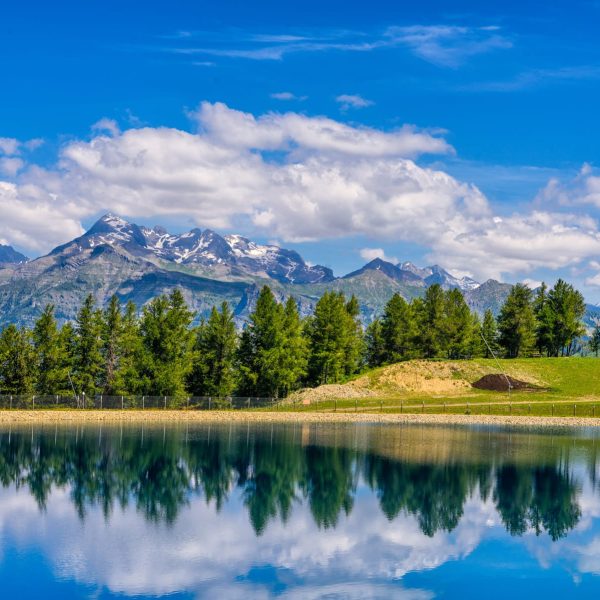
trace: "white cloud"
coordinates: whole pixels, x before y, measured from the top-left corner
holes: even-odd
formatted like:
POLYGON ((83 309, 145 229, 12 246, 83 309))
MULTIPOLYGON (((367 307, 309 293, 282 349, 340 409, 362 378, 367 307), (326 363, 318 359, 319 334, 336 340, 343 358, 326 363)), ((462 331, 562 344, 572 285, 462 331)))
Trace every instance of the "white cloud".
MULTIPOLYGON (((223 104, 202 103, 192 117, 198 126, 197 134, 172 128, 139 127, 66 144, 55 167, 47 170, 30 164, 17 172, 13 182, 0 182, 0 236, 29 251, 44 252, 82 232, 81 221, 107 210, 132 218, 168 216, 205 227, 231 229, 243 225, 287 242, 329 239, 358 235, 394 242, 411 242, 429 250, 429 259, 451 269, 459 269, 481 278, 528 272, 537 268, 558 269, 586 262, 600 255, 600 236, 595 219, 561 210, 574 202, 571 194, 559 209, 527 209, 502 217, 476 187, 460 181, 442 171, 418 165, 414 159, 425 153, 452 153, 452 148, 442 137, 407 126, 391 131, 352 126, 326 117, 311 117, 296 113, 270 113, 258 116, 231 109, 223 104)), ((585 168, 576 184, 586 193, 577 201, 593 205, 595 180, 592 170, 585 168)))
POLYGON ((369 262, 376 259, 380 259, 385 261, 390 262, 395 264, 399 262, 397 258, 393 257, 387 256, 382 248, 364 248, 360 250, 360 256, 365 260, 369 262))
POLYGON ((286 101, 303 101, 307 99, 307 96, 297 96, 291 92, 287 91, 285 92, 278 92, 270 94, 270 97, 277 100, 286 101))
POLYGON ((567 207, 586 205, 590 205, 596 208, 600 208, 600 174, 590 165, 586 163, 582 167, 577 175, 568 181, 564 182, 557 178, 552 178, 543 190, 541 190, 536 199, 537 203, 541 205, 553 205, 567 207))
POLYGON ((19 140, 12 138, 0 137, 0 153, 7 155, 13 155, 18 154, 18 151, 20 144, 19 140))
POLYGON ((500 33, 500 28, 496 26, 473 27, 472 26, 442 25, 391 26, 382 32, 371 33, 352 31, 317 31, 312 35, 262 35, 234 34, 228 37, 226 33, 218 40, 218 45, 212 46, 208 44, 200 47, 186 46, 165 49, 165 51, 189 55, 203 55, 256 60, 282 60, 286 55, 300 53, 343 52, 367 52, 392 48, 406 48, 419 58, 439 66, 456 68, 473 56, 489 52, 493 50, 510 48, 513 44, 500 33))
POLYGON ((107 118, 103 118, 98 121, 92 125, 91 129, 95 132, 106 132, 113 136, 119 135, 120 129, 116 121, 112 119, 107 118))
POLYGON ((368 100, 358 95, 343 94, 336 97, 336 100, 340 105, 341 110, 347 110, 351 108, 363 108, 371 106, 374 104, 371 100, 368 100))
POLYGON ((25 165, 24 161, 17 157, 0 157, 0 175, 4 175, 10 177, 14 177, 25 165))

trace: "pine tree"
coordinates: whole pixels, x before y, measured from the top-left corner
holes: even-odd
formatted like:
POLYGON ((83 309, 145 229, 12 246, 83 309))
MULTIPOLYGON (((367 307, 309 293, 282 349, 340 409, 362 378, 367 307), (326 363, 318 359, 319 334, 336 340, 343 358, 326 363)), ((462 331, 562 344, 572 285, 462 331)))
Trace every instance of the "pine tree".
POLYGON ((553 316, 552 323, 552 355, 568 356, 572 354, 577 340, 585 331, 582 321, 585 311, 585 302, 581 293, 560 278, 548 293, 548 303, 553 316))
POLYGON ((19 329, 13 324, 9 324, 0 334, 0 393, 7 395, 28 394, 33 393, 35 382, 35 356, 33 347, 31 343, 31 332, 25 328, 19 329))
POLYGON ((505 350, 507 357, 512 358, 527 355, 535 345, 535 330, 536 324, 532 304, 532 291, 526 286, 522 284, 516 284, 511 290, 505 302, 501 308, 498 319, 499 343, 505 350))
POLYGON ((384 364, 386 357, 385 341, 383 335, 381 319, 375 319, 367 327, 365 335, 365 361, 368 367, 373 368, 378 367, 384 364))
POLYGON ((233 314, 227 302, 223 302, 219 312, 214 306, 207 321, 202 323, 196 330, 195 351, 194 364, 188 380, 188 386, 191 393, 198 396, 210 396, 225 397, 231 395, 235 388, 235 357, 237 345, 237 335, 233 318, 233 314))
POLYGON ((102 379, 104 364, 102 353, 102 312, 95 309, 95 303, 91 293, 85 300, 77 316, 75 328, 76 335, 73 362, 73 372, 72 377, 77 393, 81 392, 92 398, 100 389, 102 379))
POLYGON ((415 336, 414 319, 410 305, 405 301, 403 297, 396 292, 386 304, 381 322, 381 335, 383 339, 384 349, 384 361, 387 363, 394 363, 411 357, 414 352, 414 340, 415 336))
POLYGON ((499 351, 498 336, 498 332, 496 320, 491 310, 487 309, 484 314, 483 321, 481 325, 481 334, 484 340, 484 349, 483 353, 486 358, 490 358, 493 352, 495 354, 499 351))
POLYGON ((176 289, 168 296, 160 296, 151 301, 144 309, 140 325, 142 349, 138 358, 138 366, 141 377, 142 393, 148 395, 181 396, 185 395, 185 383, 192 366, 193 335, 190 328, 194 315, 188 308, 180 290, 176 289))
POLYGON ((345 336, 344 359, 344 372, 347 377, 359 372, 362 366, 362 358, 364 355, 364 343, 361 320, 360 319, 360 306, 356 297, 353 295, 345 306, 346 315, 344 321, 345 336))
POLYGON ((311 384, 316 385, 340 381, 347 373, 347 362, 346 352, 348 345, 350 316, 348 312, 344 295, 337 292, 325 292, 316 305, 314 313, 307 323, 307 333, 309 348, 308 380, 311 384))
POLYGON ((306 375, 308 352, 307 342, 303 332, 303 324, 298 309, 296 301, 290 296, 284 305, 283 318, 283 322, 284 338, 281 356, 282 360, 281 369, 281 387, 282 395, 286 396, 292 391, 297 388, 300 381, 306 375))
POLYGON ((110 300, 103 314, 102 348, 102 352, 104 360, 103 379, 100 386, 104 394, 111 395, 118 393, 117 384, 117 380, 122 351, 123 321, 120 302, 114 294, 110 300))
POLYGON ((285 338, 284 333, 284 309, 276 300, 269 286, 264 286, 259 293, 255 309, 250 315, 249 322, 242 333, 239 350, 237 356, 240 375, 240 394, 247 396, 278 397, 283 391, 280 378, 283 347, 285 338))
POLYGON ((35 323, 32 333, 32 337, 35 356, 36 380, 36 393, 40 395, 50 395, 69 391, 66 360, 67 356, 67 350, 56 322, 53 305, 47 305, 41 315, 35 323))
POLYGON ((444 295, 444 316, 440 328, 443 341, 440 345, 445 347, 448 358, 459 358, 468 355, 474 332, 473 327, 473 319, 469 308, 460 289, 455 288, 447 291, 444 295))
POLYGON ((444 321, 445 317, 445 299, 443 290, 439 284, 433 284, 428 288, 422 301, 415 304, 419 333, 418 338, 421 351, 425 358, 433 358, 438 356, 446 350, 446 341, 443 334, 444 321))
POLYGON ((555 315, 552 309, 548 297, 547 286, 543 281, 536 293, 533 303, 533 308, 536 321, 536 346, 540 354, 545 352, 549 354, 552 353, 554 344, 553 336, 555 315))

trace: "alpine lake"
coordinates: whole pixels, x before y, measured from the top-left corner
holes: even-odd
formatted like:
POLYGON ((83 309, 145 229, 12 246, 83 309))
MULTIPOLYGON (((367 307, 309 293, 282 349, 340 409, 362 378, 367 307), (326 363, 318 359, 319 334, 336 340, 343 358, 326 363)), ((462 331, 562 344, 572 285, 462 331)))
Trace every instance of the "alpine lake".
POLYGON ((0 430, 0 575, 1 598, 96 598, 336 599, 405 598, 600 598, 600 429, 316 423, 261 424, 238 422, 229 424, 81 425, 2 426, 0 430))

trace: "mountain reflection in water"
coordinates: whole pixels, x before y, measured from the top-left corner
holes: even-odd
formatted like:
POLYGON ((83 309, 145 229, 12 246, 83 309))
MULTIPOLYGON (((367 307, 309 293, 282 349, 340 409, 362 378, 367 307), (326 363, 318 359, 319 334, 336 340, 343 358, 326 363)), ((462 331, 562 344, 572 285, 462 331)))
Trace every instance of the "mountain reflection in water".
MULTIPOLYGON (((485 428, 367 425, 233 425, 128 427, 54 426, 0 429, 0 479, 4 496, 34 499, 39 519, 53 520, 52 497, 64 497, 75 511, 81 528, 99 512, 108 530, 131 515, 142 516, 148 527, 160 527, 161 537, 180 549, 179 520, 188 520, 196 503, 207 507, 202 513, 218 530, 234 522, 239 531, 241 513, 250 525, 257 545, 273 527, 279 532, 279 557, 266 564, 252 561, 250 547, 245 572, 240 558, 239 571, 232 571, 229 586, 264 585, 270 577, 262 569, 285 570, 288 583, 268 586, 273 596, 304 589, 308 597, 346 597, 349 593, 340 580, 324 582, 325 570, 319 573, 317 591, 305 587, 312 571, 294 564, 293 553, 285 555, 284 545, 298 536, 312 535, 314 564, 326 562, 319 539, 334 534, 343 519, 346 533, 353 518, 365 534, 362 543, 348 541, 349 550, 338 543, 330 553, 352 562, 352 553, 361 543, 360 553, 393 553, 395 547, 415 555, 417 545, 430 548, 424 540, 457 531, 468 510, 487 515, 475 539, 452 551, 446 559, 426 552, 413 564, 405 557, 382 573, 381 566, 395 563, 389 556, 357 577, 363 585, 375 581, 383 588, 355 587, 358 597, 389 597, 389 582, 400 584, 404 574, 430 570, 450 559, 464 559, 474 551, 487 526, 501 527, 509 539, 522 537, 524 543, 538 536, 558 543, 579 527, 593 532, 592 543, 598 538, 596 518, 600 513, 597 437, 594 431, 496 430, 485 428), (415 522, 423 541, 394 540, 393 529, 384 534, 375 530, 382 517, 388 524, 415 522), (309 515, 313 525, 312 533, 292 522, 309 515), (367 534, 370 519, 373 527, 371 540, 367 534)), ((107 593, 150 594, 194 592, 202 598, 208 591, 198 583, 173 582, 162 589, 145 586, 140 579, 132 589, 96 580, 91 567, 82 581, 107 588, 107 593)), ((0 501, 0 518, 4 532, 4 553, 20 543, 6 524, 5 503, 0 501)), ((397 585, 393 593, 423 592, 429 598, 432 590, 409 590, 397 585)), ((44 546, 32 532, 29 544, 44 546)), ((79 579, 67 569, 61 578, 79 579)), ((239 545, 250 545, 240 534, 239 545)), ((83 561, 94 561, 83 550, 83 561)), ((586 571, 596 573, 595 564, 586 571)))

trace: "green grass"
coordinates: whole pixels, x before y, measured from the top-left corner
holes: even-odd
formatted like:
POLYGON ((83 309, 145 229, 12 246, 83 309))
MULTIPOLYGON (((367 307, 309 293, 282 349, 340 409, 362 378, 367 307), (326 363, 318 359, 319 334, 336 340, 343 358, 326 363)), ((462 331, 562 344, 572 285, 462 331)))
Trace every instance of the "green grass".
MULTIPOLYGON (((385 371, 385 367, 367 373, 370 388, 376 391, 380 389, 382 396, 353 399, 333 399, 308 405, 292 404, 280 406, 278 410, 295 411, 314 411, 452 414, 536 416, 555 416, 600 417, 600 359, 571 357, 567 358, 541 358, 506 360, 500 361, 502 370, 516 379, 533 380, 542 387, 535 391, 496 392, 467 388, 459 393, 445 394, 430 394, 403 392, 390 393, 389 389, 380 388, 378 383, 385 371)), ((498 367, 494 360, 475 359, 470 361, 451 361, 455 371, 449 376, 453 379, 463 379, 471 383, 487 372, 499 373, 498 367)))

